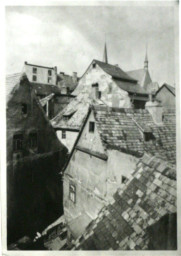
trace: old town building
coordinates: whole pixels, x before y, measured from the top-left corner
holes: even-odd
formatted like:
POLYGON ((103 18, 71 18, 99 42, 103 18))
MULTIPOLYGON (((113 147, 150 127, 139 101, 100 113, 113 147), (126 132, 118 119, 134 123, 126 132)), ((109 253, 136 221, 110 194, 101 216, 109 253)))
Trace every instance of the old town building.
POLYGON ((108 205, 103 207, 99 213, 96 219, 91 222, 86 228, 85 232, 70 246, 67 245, 67 249, 76 250, 177 250, 177 220, 176 179, 176 167, 169 164, 171 163, 146 154, 140 159, 132 173, 130 179, 126 183, 121 185, 113 196, 112 200, 108 205))
POLYGON ((7 76, 6 83, 7 105, 7 182, 8 196, 7 200, 8 218, 7 224, 8 226, 8 243, 14 241, 24 235, 31 235, 44 228, 55 219, 62 214, 63 210, 62 201, 62 189, 61 178, 59 173, 66 162, 67 150, 59 141, 48 119, 45 114, 32 86, 24 72, 7 76))
POLYGON ((176 155, 175 136, 176 131, 175 116, 175 111, 171 110, 163 111, 163 107, 153 101, 148 103, 145 110, 138 110, 126 108, 112 108, 104 106, 92 106, 89 110, 84 120, 82 128, 77 138, 65 169, 64 176, 64 214, 68 229, 69 239, 74 239, 81 235, 85 228, 92 220, 96 218, 100 209, 110 201, 113 195, 122 183, 126 182, 130 174, 135 168, 140 157, 146 152, 152 155, 156 155, 160 158, 168 161, 172 164, 175 164, 176 155))
POLYGON ((152 82, 148 69, 148 60, 146 56, 144 69, 125 73, 118 65, 112 65, 108 63, 107 49, 105 43, 104 56, 103 61, 93 60, 85 72, 79 80, 76 88, 71 94, 76 97, 67 106, 64 110, 59 112, 52 120, 52 124, 56 131, 60 141, 66 145, 70 153, 71 151, 87 113, 90 104, 94 103, 111 107, 126 108, 134 108, 139 109, 145 108, 145 105, 148 100, 150 95, 154 96, 154 91, 158 88, 156 84, 152 82))

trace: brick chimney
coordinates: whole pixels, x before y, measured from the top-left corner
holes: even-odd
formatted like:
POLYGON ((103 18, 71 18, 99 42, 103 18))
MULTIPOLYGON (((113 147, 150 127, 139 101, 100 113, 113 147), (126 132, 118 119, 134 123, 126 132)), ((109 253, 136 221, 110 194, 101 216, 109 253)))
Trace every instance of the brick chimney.
POLYGON ((145 108, 148 110, 152 117, 154 122, 156 123, 154 124, 160 125, 162 124, 163 112, 163 106, 157 101, 152 101, 152 99, 150 100, 146 103, 145 108))
POLYGON ((77 77, 77 72, 73 72, 72 78, 74 83, 75 84, 76 84, 78 80, 77 77))

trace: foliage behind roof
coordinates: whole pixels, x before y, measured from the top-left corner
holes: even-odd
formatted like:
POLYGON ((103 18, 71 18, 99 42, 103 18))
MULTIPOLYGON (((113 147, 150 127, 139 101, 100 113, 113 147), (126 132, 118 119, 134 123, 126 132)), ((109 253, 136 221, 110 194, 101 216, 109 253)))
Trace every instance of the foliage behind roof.
MULTIPOLYGON (((150 242, 154 242, 156 238, 150 236, 149 232, 149 228, 156 224, 163 219, 163 217, 176 213, 176 172, 175 167, 170 167, 168 163, 158 158, 149 156, 146 153, 143 158, 138 162, 135 170, 126 184, 122 184, 118 190, 114 195, 113 201, 102 209, 99 213, 97 218, 88 225, 84 234, 77 239, 74 243, 73 250, 135 250, 143 250, 150 249, 150 242)), ((170 229, 169 221, 165 228, 170 229)), ((176 239, 176 233, 175 235, 175 241, 176 239)), ((166 245, 168 244, 166 240, 166 245)))
POLYGON ((30 83, 32 84, 32 88, 33 88, 35 92, 36 90, 36 94, 40 96, 47 96, 51 94, 52 93, 54 93, 56 95, 60 95, 61 93, 59 88, 55 85, 49 84, 35 83, 30 83))

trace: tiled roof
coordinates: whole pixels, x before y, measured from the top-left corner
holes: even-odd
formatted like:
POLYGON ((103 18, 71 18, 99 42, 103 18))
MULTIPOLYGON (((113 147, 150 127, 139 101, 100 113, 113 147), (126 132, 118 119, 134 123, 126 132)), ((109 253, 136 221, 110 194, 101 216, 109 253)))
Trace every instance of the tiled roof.
POLYGON ((44 98, 40 99, 40 102, 42 106, 45 106, 47 102, 53 98, 54 97, 54 93, 53 93, 49 95, 44 98))
MULTIPOLYGON (((149 229, 160 222, 163 217, 176 213, 176 172, 175 167, 170 167, 168 163, 158 158, 145 154, 143 158, 138 162, 135 170, 128 181, 120 186, 111 203, 103 207, 99 213, 97 218, 88 225, 83 235, 80 236, 74 243, 72 250, 143 250, 150 249, 150 243, 154 242, 158 238, 150 236, 149 229)), ((169 223, 167 223, 165 228, 170 228, 169 223)))
POLYGON ((175 163, 176 157, 176 135, 175 110, 169 110, 170 112, 165 112, 164 115, 163 125, 156 125, 147 109, 125 109, 111 108, 103 106, 94 106, 93 109, 100 136, 102 140, 103 145, 107 148, 119 150, 128 153, 135 155, 140 156, 145 152, 148 152, 154 155, 158 155, 163 159, 171 161, 173 163, 175 163), (143 132, 152 132, 154 138, 149 141, 144 140, 143 132))
POLYGON ((126 80, 131 82, 135 82, 138 80, 131 77, 119 67, 114 65, 113 65, 103 62, 96 60, 93 61, 98 64, 103 70, 114 78, 126 80))
POLYGON ((23 73, 14 73, 16 74, 11 74, 6 76, 6 100, 9 101, 9 100, 13 94, 13 93, 16 88, 14 87, 18 86, 18 84, 22 77, 26 77, 27 78, 25 74, 23 73))
POLYGON ((51 95, 49 94, 54 93, 56 95, 60 95, 61 93, 59 88, 55 85, 47 84, 35 83, 31 83, 31 84, 37 95, 46 96, 51 95))
POLYGON ((58 115, 51 120, 52 126, 55 128, 69 129, 73 129, 80 130, 83 124, 89 109, 91 103, 92 105, 92 99, 89 95, 88 93, 80 93, 77 97, 72 100, 63 110, 64 111, 59 112, 58 115))

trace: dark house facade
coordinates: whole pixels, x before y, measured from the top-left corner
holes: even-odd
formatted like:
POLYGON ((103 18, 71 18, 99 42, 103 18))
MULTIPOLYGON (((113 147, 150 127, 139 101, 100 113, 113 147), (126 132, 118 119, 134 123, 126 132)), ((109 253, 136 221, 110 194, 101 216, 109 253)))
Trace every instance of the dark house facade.
POLYGON ((26 75, 18 73, 7 77, 6 81, 7 103, 7 191, 7 214, 8 244, 25 235, 34 236, 35 232, 40 231, 62 214, 62 192, 61 177, 59 173, 64 165, 66 158, 67 150, 59 141, 56 136, 55 132, 46 116, 33 88, 26 75))

